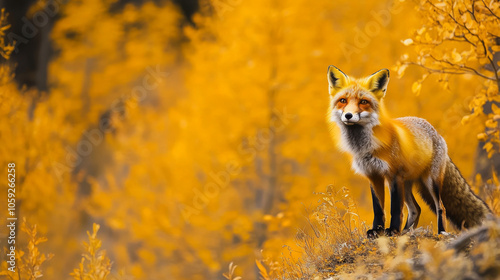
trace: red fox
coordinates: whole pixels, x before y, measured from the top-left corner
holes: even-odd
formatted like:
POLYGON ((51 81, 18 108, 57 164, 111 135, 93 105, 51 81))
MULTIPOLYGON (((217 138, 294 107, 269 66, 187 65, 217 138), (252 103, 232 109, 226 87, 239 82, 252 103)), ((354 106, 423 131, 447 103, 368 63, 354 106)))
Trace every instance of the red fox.
POLYGON ((370 237, 375 237, 381 234, 392 235, 400 233, 403 216, 403 207, 405 203, 409 212, 404 230, 416 227, 419 219, 421 210, 412 193, 414 183, 423 199, 437 215, 438 233, 445 233, 444 215, 457 229, 468 228, 481 224, 491 211, 485 203, 473 193, 466 181, 448 155, 446 143, 430 123, 423 119, 415 117, 407 117, 391 119, 388 115, 383 102, 389 79, 389 70, 383 68, 366 78, 358 79, 351 78, 334 66, 329 66, 327 75, 329 84, 330 103, 329 110, 329 123, 335 123, 341 131, 333 137, 340 149, 352 155, 352 168, 369 179, 370 183, 374 214, 373 227, 366 233, 370 237), (384 185, 386 179, 389 184, 391 203, 391 216, 390 227, 384 230, 385 225, 384 204, 384 185))

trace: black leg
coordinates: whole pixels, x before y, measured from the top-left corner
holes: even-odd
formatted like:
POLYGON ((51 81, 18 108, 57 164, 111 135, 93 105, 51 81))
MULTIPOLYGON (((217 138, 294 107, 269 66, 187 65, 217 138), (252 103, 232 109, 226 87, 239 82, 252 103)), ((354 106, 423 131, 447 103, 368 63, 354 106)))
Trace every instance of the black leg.
POLYGON ((384 178, 381 176, 371 176, 370 178, 371 182, 370 186, 371 190, 372 200, 374 215, 373 225, 372 229, 368 230, 367 234, 368 238, 375 238, 383 234, 385 225, 384 202, 384 178))
POLYGON ((375 192, 372 186, 371 190, 373 206, 374 216, 373 225, 373 229, 376 229, 380 227, 384 228, 385 220, 384 212, 383 207, 380 203, 380 201, 375 193, 375 192))
POLYGON ((435 183, 433 181, 433 191, 436 198, 436 213, 438 221, 438 233, 440 233, 445 232, 444 219, 445 211, 444 206, 440 197, 440 190, 439 186, 435 183))
POLYGON ((386 231, 386 235, 392 236, 392 235, 400 233, 403 215, 402 209, 404 204, 403 194, 404 196, 404 181, 396 179, 391 182, 390 190, 391 202, 391 218, 390 227, 386 231))

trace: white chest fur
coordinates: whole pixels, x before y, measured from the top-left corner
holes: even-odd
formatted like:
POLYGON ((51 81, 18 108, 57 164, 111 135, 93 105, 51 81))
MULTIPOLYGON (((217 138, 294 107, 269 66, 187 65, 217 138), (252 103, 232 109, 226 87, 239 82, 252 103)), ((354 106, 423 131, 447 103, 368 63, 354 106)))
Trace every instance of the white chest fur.
POLYGON ((355 172, 365 175, 374 174, 386 175, 389 171, 389 166, 387 162, 373 156, 373 153, 378 146, 377 142, 373 137, 372 127, 365 127, 358 125, 353 125, 351 126, 346 126, 342 127, 342 145, 344 150, 350 153, 353 157, 352 169, 353 168, 355 172))
POLYGON ((371 174, 379 174, 383 176, 387 175, 389 171, 389 166, 387 162, 368 154, 363 157, 354 158, 352 165, 353 170, 357 173, 367 176, 371 174))

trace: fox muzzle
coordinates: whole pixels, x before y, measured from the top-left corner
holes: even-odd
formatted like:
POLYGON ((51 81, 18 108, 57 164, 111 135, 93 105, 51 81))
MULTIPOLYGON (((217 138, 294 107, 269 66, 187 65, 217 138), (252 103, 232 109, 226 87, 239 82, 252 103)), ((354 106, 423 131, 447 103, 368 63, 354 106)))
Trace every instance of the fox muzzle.
POLYGON ((343 112, 341 118, 342 122, 347 125, 352 125, 358 123, 360 120, 360 115, 359 113, 343 112))

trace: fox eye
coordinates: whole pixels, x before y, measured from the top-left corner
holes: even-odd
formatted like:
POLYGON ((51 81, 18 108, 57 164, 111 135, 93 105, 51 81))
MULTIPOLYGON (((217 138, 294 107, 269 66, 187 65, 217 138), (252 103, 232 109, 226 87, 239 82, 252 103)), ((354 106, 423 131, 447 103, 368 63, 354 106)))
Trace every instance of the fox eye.
POLYGON ((344 104, 348 102, 347 101, 345 98, 341 98, 339 101, 339 102, 344 104))
POLYGON ((364 99, 360 101, 360 104, 364 105, 369 103, 368 102, 368 101, 364 99))

